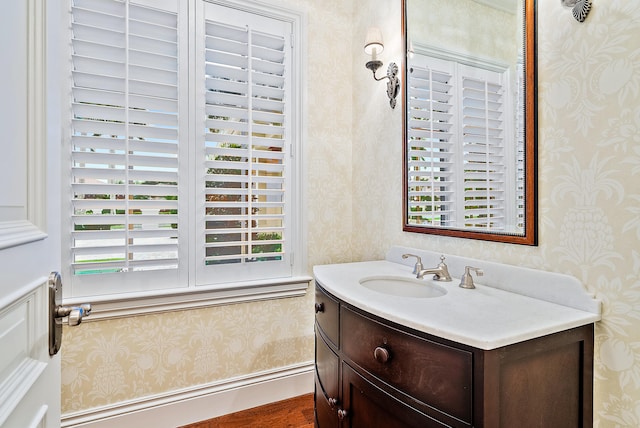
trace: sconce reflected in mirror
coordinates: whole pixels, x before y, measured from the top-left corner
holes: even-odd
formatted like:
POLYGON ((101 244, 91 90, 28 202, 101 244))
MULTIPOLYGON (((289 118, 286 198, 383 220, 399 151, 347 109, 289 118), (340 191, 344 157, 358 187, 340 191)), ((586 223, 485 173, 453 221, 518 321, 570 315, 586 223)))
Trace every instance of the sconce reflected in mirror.
POLYGON ((591 0, 561 0, 562 5, 568 8, 572 8, 572 13, 575 19, 579 22, 584 22, 591 8, 591 0))
POLYGON ((366 63, 366 68, 372 71, 374 80, 379 81, 388 79, 387 86, 387 95, 388 95, 391 108, 395 108, 396 104, 396 98, 398 94, 400 85, 398 75, 398 66, 393 62, 390 63, 388 67, 386 76, 380 77, 381 78, 376 77, 376 71, 383 65, 382 61, 377 58, 378 54, 382 53, 384 49, 384 45, 381 32, 379 28, 373 27, 368 30, 365 42, 364 50, 367 55, 371 55, 371 60, 366 63))

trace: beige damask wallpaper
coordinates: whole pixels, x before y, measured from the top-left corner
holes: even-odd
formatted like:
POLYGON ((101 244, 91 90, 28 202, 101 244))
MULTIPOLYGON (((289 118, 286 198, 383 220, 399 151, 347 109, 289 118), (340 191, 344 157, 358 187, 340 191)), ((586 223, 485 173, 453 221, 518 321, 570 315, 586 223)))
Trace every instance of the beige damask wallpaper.
MULTIPOLYGON (((533 248, 418 235, 401 232, 401 177, 397 174, 403 157, 397 139, 401 124, 400 112, 382 108, 383 99, 368 100, 364 94, 373 85, 356 80, 354 117, 368 117, 355 129, 354 138, 354 183, 367 183, 354 186, 354 219, 361 219, 354 228, 354 246, 360 259, 381 258, 389 243, 440 250, 444 252, 488 259, 574 275, 603 301, 603 321, 598 324, 596 334, 594 427, 640 427, 640 4, 635 0, 593 0, 592 12, 583 24, 576 22, 558 0, 538 0, 539 44, 539 246, 533 248)), ((391 28, 394 18, 380 12, 377 17, 391 28)))
POLYGON ((305 299, 283 299, 278 301, 235 305, 84 323, 79 328, 65 329, 62 376, 63 396, 63 412, 72 412, 199 385, 308 361, 313 358, 313 338, 309 333, 309 305, 300 303, 305 299))
MULTIPOLYGON (((603 301, 604 316, 596 331, 594 426, 599 427, 640 427, 640 152, 640 8, 635 0, 593 0, 594 8, 584 24, 578 24, 557 0, 538 0, 539 40, 539 247, 526 247, 402 233, 401 198, 401 110, 389 108, 383 83, 374 82, 364 64, 367 59, 361 50, 367 26, 376 25, 382 27, 386 47, 381 59, 386 63, 401 60, 399 0, 268 0, 307 12, 308 114, 306 124, 305 161, 308 265, 380 258, 393 243, 573 274, 603 301)), ((63 414, 306 361, 313 359, 311 296, 266 302, 235 305, 82 324, 80 328, 67 330, 62 352, 63 414)))

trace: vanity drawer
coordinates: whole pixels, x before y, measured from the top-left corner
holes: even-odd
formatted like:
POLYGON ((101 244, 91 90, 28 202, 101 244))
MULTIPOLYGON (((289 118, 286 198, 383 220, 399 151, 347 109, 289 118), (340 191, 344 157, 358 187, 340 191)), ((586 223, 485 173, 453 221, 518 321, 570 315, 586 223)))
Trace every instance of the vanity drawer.
POLYGON ((470 425, 472 421, 472 395, 473 353, 454 348, 407 333, 359 314, 343 306, 341 316, 342 349, 345 355, 373 375, 441 413, 470 425))
POLYGON ((321 287, 316 284, 315 291, 315 316, 317 324, 324 334, 332 343, 335 347, 339 346, 338 336, 339 332, 339 303, 333 298, 328 295, 321 287))

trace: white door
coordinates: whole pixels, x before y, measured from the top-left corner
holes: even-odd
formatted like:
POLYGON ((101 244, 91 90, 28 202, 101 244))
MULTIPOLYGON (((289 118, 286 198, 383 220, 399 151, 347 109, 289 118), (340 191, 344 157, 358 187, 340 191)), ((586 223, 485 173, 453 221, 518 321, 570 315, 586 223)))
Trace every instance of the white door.
POLYGON ((0 71, 0 428, 60 427, 60 355, 50 357, 48 342, 48 278, 51 271, 59 270, 60 249, 59 122, 54 104, 60 102, 47 94, 48 81, 57 76, 47 71, 46 58, 52 56, 48 61, 57 61, 54 55, 46 55, 46 41, 52 34, 45 34, 47 6, 56 9, 55 0, 20 0, 16 1, 3 1, 0 17, 0 71))

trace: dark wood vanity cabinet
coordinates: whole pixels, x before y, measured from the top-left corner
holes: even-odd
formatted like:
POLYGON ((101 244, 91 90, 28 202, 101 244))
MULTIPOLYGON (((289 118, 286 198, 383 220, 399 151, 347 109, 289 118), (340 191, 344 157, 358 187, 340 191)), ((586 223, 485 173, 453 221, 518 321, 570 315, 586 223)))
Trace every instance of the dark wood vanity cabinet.
POLYGON ((483 350, 449 341, 407 328, 379 318, 343 302, 316 286, 316 345, 315 400, 316 428, 337 427, 487 427, 519 428, 528 427, 568 428, 592 426, 593 324, 587 325, 492 350, 483 350))

